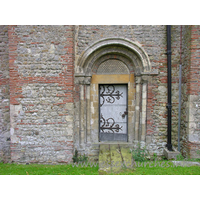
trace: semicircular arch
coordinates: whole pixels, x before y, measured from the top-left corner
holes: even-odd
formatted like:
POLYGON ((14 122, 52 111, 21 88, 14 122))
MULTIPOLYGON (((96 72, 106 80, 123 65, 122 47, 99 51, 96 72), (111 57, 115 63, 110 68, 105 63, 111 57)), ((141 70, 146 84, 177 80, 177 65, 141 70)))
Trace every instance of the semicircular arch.
POLYGON ((92 70, 92 67, 96 60, 97 60, 101 57, 107 54, 119 54, 127 58, 132 62, 134 67, 135 67, 136 71, 145 72, 150 72, 151 70, 151 66, 149 58, 147 54, 143 48, 142 45, 137 42, 134 42, 124 38, 105 38, 107 39, 100 40, 94 43, 83 52, 80 57, 77 64, 77 71, 78 71, 84 74, 88 73, 90 74, 92 70))

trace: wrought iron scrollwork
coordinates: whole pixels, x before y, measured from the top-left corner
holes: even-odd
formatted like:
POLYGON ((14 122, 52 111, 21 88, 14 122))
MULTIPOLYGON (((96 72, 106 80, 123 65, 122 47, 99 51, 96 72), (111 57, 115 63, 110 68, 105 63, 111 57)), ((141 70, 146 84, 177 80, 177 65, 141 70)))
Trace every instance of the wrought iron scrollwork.
POLYGON ((109 132, 110 130, 112 133, 119 132, 119 130, 122 130, 123 126, 118 125, 120 124, 115 124, 115 120, 112 118, 105 119, 101 113, 100 119, 100 123, 102 123, 101 127, 100 125, 100 129, 103 133, 105 129, 106 130, 109 132))
POLYGON ((100 103, 100 107, 101 106, 105 103, 105 99, 108 103, 112 103, 111 104, 115 102, 115 99, 119 100, 121 96, 122 98, 123 96, 122 97, 123 92, 121 93, 117 90, 116 92, 115 89, 114 85, 110 85, 106 86, 106 89, 104 85, 100 85, 100 98, 102 98, 102 103, 100 103), (107 87, 107 92, 106 90, 107 87))

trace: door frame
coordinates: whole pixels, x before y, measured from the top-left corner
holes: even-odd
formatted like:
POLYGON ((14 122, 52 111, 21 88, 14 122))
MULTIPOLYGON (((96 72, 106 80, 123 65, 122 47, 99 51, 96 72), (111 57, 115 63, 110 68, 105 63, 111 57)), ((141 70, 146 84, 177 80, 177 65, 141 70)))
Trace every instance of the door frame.
POLYGON ((134 132, 135 112, 135 89, 134 84, 135 86, 134 78, 134 74, 114 74, 110 75, 92 75, 91 84, 90 96, 91 102, 91 135, 93 135, 93 142, 94 140, 98 143, 106 143, 106 141, 104 141, 98 142, 100 141, 99 134, 99 85, 102 84, 127 84, 127 88, 128 102, 127 106, 128 108, 128 114, 127 127, 128 131, 127 138, 127 142, 131 142, 132 144, 134 137, 134 132))

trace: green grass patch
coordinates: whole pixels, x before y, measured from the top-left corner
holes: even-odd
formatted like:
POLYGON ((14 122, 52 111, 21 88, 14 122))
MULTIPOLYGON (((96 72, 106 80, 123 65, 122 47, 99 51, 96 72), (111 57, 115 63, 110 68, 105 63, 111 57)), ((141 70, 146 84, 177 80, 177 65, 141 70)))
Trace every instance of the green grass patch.
MULTIPOLYGON (((68 165, 53 165, 31 164, 27 165, 19 164, 8 164, 0 163, 0 175, 98 175, 99 173, 98 171, 99 167, 97 166, 84 166, 78 165, 80 166, 74 166, 70 164, 68 165)), ((150 165, 148 162, 137 162, 135 167, 131 169, 124 169, 120 173, 116 173, 114 174, 123 175, 200 175, 200 166, 194 166, 186 167, 180 166, 176 167, 171 163, 167 161, 159 161, 155 162, 150 162, 150 165)), ((108 174, 112 175, 115 173, 110 173, 108 174)))
POLYGON ((144 168, 140 167, 141 168, 136 168, 135 170, 131 169, 127 169, 123 170, 123 172, 117 174, 120 175, 200 175, 200 167, 196 166, 186 167, 179 167, 181 166, 174 168, 161 168, 157 167, 149 168, 148 167, 144 168))
POLYGON ((90 167, 91 166, 85 167, 78 166, 80 167, 78 167, 70 165, 52 165, 32 164, 27 165, 19 164, 11 164, 7 163, 7 164, 0 163, 0 175, 98 175, 98 166, 94 167, 96 166, 90 167))
POLYGON ((125 169, 121 172, 117 174, 121 175, 200 175, 200 166, 192 166, 188 167, 182 166, 176 166, 172 163, 168 161, 150 161, 148 162, 136 162, 136 164, 134 168, 132 169, 125 169))

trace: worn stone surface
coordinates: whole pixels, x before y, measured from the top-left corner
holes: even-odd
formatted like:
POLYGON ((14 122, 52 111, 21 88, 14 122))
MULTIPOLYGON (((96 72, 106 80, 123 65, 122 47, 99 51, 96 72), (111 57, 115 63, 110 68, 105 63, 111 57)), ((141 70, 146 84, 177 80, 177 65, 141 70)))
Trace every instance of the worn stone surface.
POLYGON ((131 145, 121 144, 102 144, 100 145, 99 154, 99 174, 114 173, 118 173, 122 170, 128 168, 132 168, 133 166, 133 162, 131 153, 130 149, 133 147, 131 145))
POLYGON ((166 148, 164 148, 164 156, 169 160, 175 159, 178 157, 176 156, 180 154, 179 150, 178 152, 177 149, 173 148, 171 149, 174 151, 170 151, 166 148))

